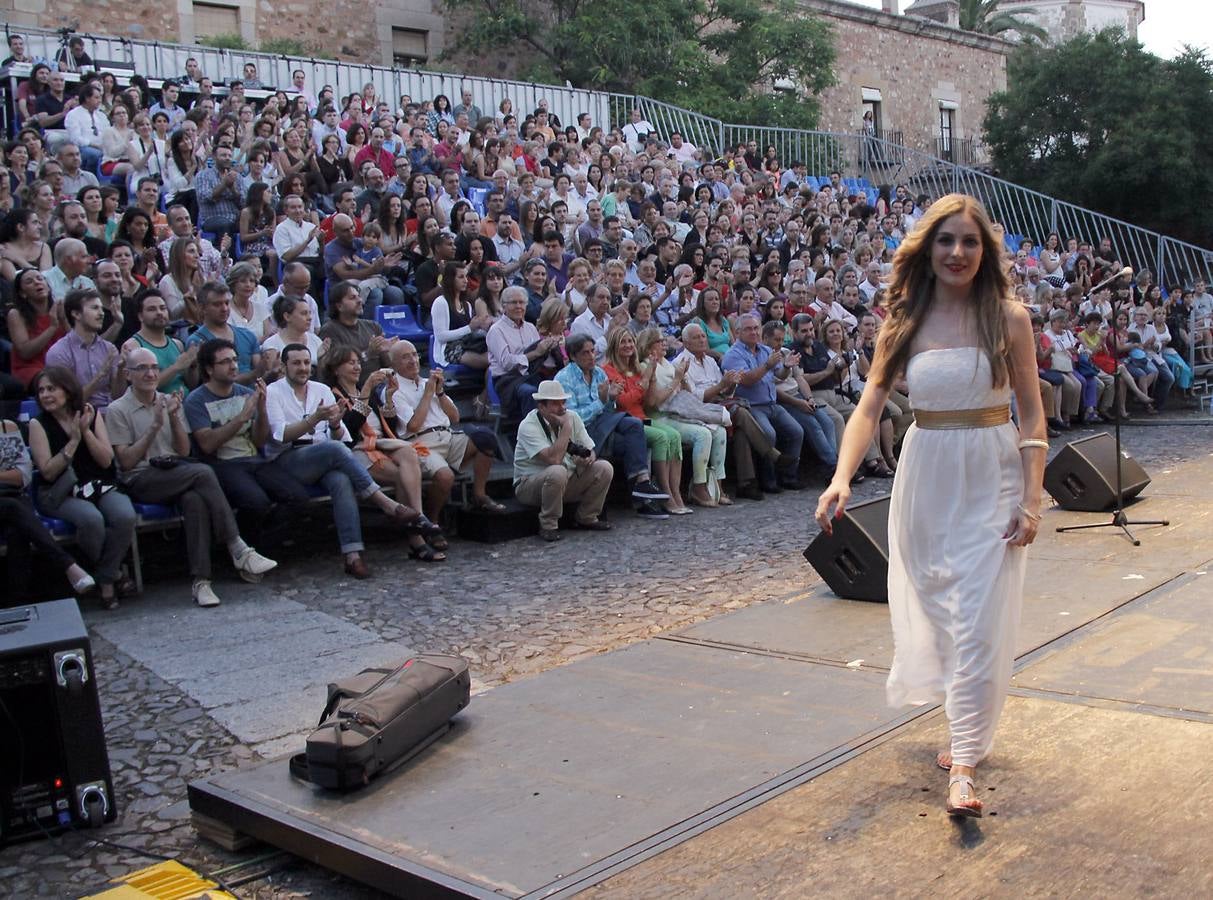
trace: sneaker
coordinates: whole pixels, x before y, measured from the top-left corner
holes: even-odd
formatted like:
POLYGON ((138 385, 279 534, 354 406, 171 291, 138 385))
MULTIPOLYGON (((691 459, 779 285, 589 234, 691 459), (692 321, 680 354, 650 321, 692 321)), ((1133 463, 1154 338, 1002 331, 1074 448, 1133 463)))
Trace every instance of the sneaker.
POLYGON ((209 580, 199 580, 194 583, 192 591, 194 600, 197 605, 204 608, 214 607, 220 605, 220 600, 213 590, 209 580))
POLYGON ((633 498, 648 500, 665 500, 669 499, 669 495, 661 490, 651 479, 638 479, 632 483, 632 494, 633 498))
POLYGON ((650 501, 640 505, 637 511, 637 515, 648 519, 661 520, 669 518, 669 512, 660 504, 654 501, 650 501))
POLYGON ((247 547, 243 552, 233 559, 233 563, 242 576, 246 575, 257 576, 257 580, 266 573, 276 568, 277 562, 261 555, 251 547, 247 547))

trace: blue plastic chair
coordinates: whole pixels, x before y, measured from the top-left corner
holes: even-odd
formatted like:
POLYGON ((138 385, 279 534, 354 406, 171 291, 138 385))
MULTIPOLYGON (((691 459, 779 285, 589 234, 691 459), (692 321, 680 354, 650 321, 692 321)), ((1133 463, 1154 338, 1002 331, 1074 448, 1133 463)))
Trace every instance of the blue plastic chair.
POLYGON ((376 310, 376 320, 383 329, 385 336, 401 338, 415 343, 419 342, 426 344, 432 332, 428 329, 423 328, 417 321, 413 309, 407 305, 395 306, 381 305, 376 310))
POLYGON ((35 399, 25 399, 20 402, 18 422, 27 422, 38 415, 40 411, 40 407, 35 399))
POLYGON ((485 215, 488 190, 483 188, 469 188, 467 192, 468 199, 472 206, 481 216, 485 215))

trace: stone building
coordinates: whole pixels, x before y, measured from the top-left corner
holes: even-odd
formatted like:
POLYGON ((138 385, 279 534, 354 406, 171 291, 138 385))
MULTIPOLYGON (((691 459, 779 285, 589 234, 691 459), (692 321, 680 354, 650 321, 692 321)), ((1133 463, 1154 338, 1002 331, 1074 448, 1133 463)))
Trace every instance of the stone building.
POLYGON ((1064 42, 1086 31, 1097 31, 1110 27, 1121 27, 1133 38, 1137 37, 1138 27, 1145 18, 1145 3, 1141 0, 1002 0, 998 9, 1036 23, 1047 31, 1054 42, 1064 42))

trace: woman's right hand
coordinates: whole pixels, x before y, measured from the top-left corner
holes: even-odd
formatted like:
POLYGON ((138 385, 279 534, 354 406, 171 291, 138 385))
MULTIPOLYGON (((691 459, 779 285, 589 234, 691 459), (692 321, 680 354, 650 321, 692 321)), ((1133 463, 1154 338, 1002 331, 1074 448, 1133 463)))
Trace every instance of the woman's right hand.
POLYGON ((849 484, 833 481, 820 496, 815 516, 816 520, 826 535, 832 535, 833 521, 842 517, 851 496, 849 484))

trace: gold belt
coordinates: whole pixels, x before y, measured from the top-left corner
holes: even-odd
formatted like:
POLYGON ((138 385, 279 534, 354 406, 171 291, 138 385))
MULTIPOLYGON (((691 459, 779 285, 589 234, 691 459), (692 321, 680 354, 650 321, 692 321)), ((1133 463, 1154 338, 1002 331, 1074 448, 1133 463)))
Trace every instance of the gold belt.
POLYGON ((916 425, 921 429, 938 430, 971 429, 992 427, 1004 424, 1010 421, 1010 405, 994 407, 937 411, 915 409, 913 413, 916 425))

